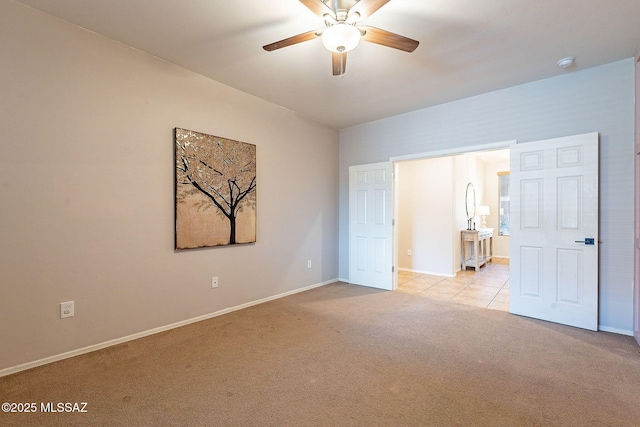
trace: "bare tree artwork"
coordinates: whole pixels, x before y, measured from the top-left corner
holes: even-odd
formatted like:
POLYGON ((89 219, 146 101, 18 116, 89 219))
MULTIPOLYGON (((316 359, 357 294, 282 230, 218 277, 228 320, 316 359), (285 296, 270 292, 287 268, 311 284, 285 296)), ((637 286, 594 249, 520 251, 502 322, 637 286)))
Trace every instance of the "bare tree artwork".
POLYGON ((255 145, 183 129, 175 128, 176 188, 176 249, 182 249, 255 242, 256 190, 256 149, 255 145))

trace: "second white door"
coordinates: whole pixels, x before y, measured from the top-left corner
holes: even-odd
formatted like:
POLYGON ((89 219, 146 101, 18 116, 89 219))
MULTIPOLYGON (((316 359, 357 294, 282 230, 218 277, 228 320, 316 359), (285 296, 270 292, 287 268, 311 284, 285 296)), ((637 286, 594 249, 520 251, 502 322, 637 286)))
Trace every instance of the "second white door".
POLYGON ((350 180, 349 191, 350 198, 349 207, 349 279, 350 283, 389 290, 393 290, 393 269, 392 265, 393 253, 392 194, 392 164, 388 162, 354 166, 349 167, 350 180))
POLYGON ((521 315, 597 331, 598 322, 598 133, 581 135, 513 145, 511 149, 511 169, 510 312, 521 315))

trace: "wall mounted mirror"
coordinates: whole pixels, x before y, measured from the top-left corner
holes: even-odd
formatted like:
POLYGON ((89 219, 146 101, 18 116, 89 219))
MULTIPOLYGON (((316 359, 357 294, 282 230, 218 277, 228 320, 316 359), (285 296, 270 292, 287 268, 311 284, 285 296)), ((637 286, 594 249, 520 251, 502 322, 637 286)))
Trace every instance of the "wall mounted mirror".
POLYGON ((468 223, 468 231, 471 227, 472 220, 475 214, 476 200, 475 188, 471 182, 469 182, 466 189, 465 200, 465 204, 466 212, 468 223))

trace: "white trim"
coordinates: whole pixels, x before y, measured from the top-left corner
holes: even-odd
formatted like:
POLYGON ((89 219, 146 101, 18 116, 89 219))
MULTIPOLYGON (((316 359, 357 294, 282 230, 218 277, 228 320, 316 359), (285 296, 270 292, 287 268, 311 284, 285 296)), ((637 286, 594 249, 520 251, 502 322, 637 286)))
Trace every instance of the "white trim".
POLYGON ((634 334, 632 330, 625 330, 599 325, 598 326, 598 330, 600 331, 613 333, 630 336, 634 337, 634 334))
POLYGON ((389 158, 391 162, 395 162, 428 158, 440 157, 481 151, 485 151, 510 148, 513 144, 517 143, 517 140, 510 140, 506 141, 479 145, 461 147, 435 151, 393 157, 389 158))
POLYGON ((15 373, 47 364, 109 347, 151 335, 191 324, 260 304, 330 284, 340 279, 333 279, 327 281, 315 284, 251 302, 228 308, 204 315, 163 326, 140 332, 127 336, 92 345, 60 354, 0 370, 0 377, 6 376, 15 373))
POLYGON ((346 283, 350 283, 349 280, 350 279, 343 278, 339 278, 336 280, 346 283))
POLYGON ((406 268, 398 268, 398 271, 404 271, 421 274, 425 274, 442 277, 449 277, 447 278, 455 277, 455 274, 447 274, 430 272, 417 270, 414 270, 406 268))

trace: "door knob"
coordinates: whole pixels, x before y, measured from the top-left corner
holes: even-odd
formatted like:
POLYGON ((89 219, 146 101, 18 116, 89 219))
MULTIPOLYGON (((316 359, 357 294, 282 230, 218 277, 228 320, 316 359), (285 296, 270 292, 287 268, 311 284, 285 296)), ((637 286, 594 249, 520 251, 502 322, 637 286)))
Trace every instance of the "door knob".
POLYGON ((580 241, 574 241, 577 243, 584 243, 586 245, 594 245, 595 243, 595 239, 593 238, 585 238, 584 240, 580 241))

